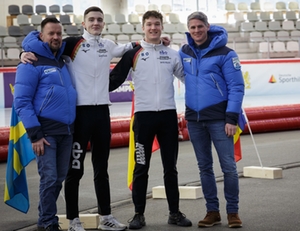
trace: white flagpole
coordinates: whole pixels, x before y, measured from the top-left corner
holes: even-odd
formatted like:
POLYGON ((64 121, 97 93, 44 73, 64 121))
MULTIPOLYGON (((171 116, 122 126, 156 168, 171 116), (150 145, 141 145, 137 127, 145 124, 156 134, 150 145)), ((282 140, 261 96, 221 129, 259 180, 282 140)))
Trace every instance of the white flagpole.
POLYGON ((242 109, 243 113, 245 117, 246 121, 249 131, 250 135, 251 135, 252 141, 254 145, 255 150, 260 163, 260 165, 263 169, 263 166, 258 150, 254 139, 250 125, 246 114, 243 108, 242 109))

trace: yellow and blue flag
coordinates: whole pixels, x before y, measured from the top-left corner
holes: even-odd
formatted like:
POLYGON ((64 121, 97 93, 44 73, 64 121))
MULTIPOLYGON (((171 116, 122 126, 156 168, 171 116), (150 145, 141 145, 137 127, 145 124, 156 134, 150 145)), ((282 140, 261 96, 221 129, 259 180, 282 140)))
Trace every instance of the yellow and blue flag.
POLYGON ((243 113, 243 111, 242 109, 239 115, 237 127, 237 130, 234 136, 234 151, 235 161, 237 162, 242 159, 242 155, 240 139, 240 134, 244 131, 246 123, 247 123, 245 117, 243 113))
POLYGON ((6 178, 4 194, 4 202, 8 205, 20 211, 20 212, 27 213, 29 209, 29 197, 26 177, 25 168, 35 157, 30 140, 27 138, 27 134, 23 124, 20 120, 15 110, 14 106, 12 106, 11 119, 10 132, 9 141, 7 162, 6 173, 6 178))

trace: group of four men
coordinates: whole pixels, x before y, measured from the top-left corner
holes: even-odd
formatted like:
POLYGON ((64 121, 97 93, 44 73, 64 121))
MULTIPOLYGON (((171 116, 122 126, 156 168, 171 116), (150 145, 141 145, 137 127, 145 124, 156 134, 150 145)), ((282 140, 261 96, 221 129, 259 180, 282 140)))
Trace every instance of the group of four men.
POLYGON ((79 184, 84 172, 84 161, 89 141, 91 145, 92 161, 94 173, 94 184, 100 218, 99 230, 124 230, 128 227, 118 221, 111 215, 109 177, 107 171, 111 137, 109 107, 109 92, 119 87, 125 80, 130 71, 134 84, 135 104, 134 129, 136 150, 135 157, 136 162, 133 175, 132 198, 135 208, 135 213, 129 224, 129 229, 139 229, 146 225, 144 214, 146 203, 146 195, 152 145, 155 135, 159 143, 164 172, 164 181, 169 209, 168 223, 180 226, 191 226, 192 222, 179 210, 179 196, 177 171, 178 141, 178 128, 176 108, 174 96, 174 75, 185 83, 186 118, 190 139, 193 145, 200 171, 201 184, 206 202, 207 216, 198 223, 198 227, 209 227, 221 222, 214 172, 212 168, 212 158, 211 141, 216 148, 224 175, 226 206, 229 227, 241 227, 242 223, 238 215, 239 190, 233 143, 238 117, 241 109, 244 92, 244 84, 238 57, 234 51, 226 47, 227 39, 226 30, 222 27, 210 25, 205 14, 201 12, 194 12, 188 18, 187 44, 183 45, 179 52, 165 46, 161 35, 163 28, 163 15, 156 11, 148 11, 143 15, 142 24, 145 39, 136 43, 117 44, 100 36, 105 24, 103 11, 97 7, 90 7, 84 13, 84 34, 79 37, 68 37, 62 41, 62 27, 57 19, 49 18, 44 19, 41 25, 41 32, 31 32, 23 41, 22 63, 17 68, 14 98, 14 105, 26 129, 36 155, 40 180, 40 193, 38 231, 59 231, 56 202, 65 179, 66 216, 70 220, 69 231, 85 231, 79 219, 78 199, 79 184), (109 74, 111 58, 124 56, 109 74))

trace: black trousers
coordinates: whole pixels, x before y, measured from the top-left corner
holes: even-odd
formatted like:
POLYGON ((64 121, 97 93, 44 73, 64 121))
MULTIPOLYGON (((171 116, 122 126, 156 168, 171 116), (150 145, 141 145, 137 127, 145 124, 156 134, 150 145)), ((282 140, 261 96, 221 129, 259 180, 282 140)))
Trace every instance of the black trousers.
POLYGON ((110 201, 110 191, 108 171, 108 162, 110 147, 111 136, 110 121, 110 117, 108 105, 99 105, 97 106, 77 106, 76 111, 75 129, 73 141, 73 146, 69 169, 65 182, 65 188, 66 210, 67 219, 73 219, 79 216, 78 200, 79 190, 79 183, 84 173, 84 159, 85 159, 88 142, 90 141, 91 146, 92 162, 94 174, 94 184, 98 206, 98 213, 102 215, 109 215, 111 212, 110 201))
POLYGON ((135 137, 135 160, 136 162, 133 175, 132 196, 133 202, 135 206, 135 212, 142 214, 144 213, 146 204, 146 197, 148 182, 148 172, 150 165, 150 161, 152 153, 152 143, 156 134, 160 147, 161 157, 163 166, 164 184, 170 213, 179 211, 179 198, 178 179, 177 166, 176 168, 178 153, 178 126, 176 110, 164 110, 166 111, 152 112, 135 112, 133 128, 135 137))

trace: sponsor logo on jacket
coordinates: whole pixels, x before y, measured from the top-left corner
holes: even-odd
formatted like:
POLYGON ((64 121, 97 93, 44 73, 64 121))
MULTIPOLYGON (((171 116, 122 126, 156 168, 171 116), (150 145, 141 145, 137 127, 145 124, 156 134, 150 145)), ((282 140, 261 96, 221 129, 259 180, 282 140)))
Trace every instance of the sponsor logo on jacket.
POLYGON ((240 70, 241 69, 241 65, 238 57, 233 57, 235 58, 232 58, 233 65, 236 70, 240 70))
POLYGON ((48 74, 54 72, 56 72, 58 70, 54 67, 50 68, 49 68, 45 70, 44 69, 44 74, 48 74))

